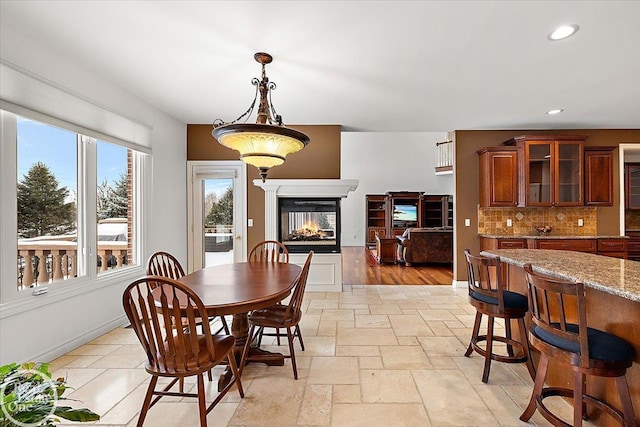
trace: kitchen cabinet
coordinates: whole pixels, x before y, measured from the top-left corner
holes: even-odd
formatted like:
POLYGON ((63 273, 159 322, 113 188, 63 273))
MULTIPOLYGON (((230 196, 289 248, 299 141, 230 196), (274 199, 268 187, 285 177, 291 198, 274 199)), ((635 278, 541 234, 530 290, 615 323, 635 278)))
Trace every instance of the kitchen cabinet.
POLYGON ((527 249, 527 242, 525 238, 499 237, 490 237, 480 236, 480 250, 507 249, 527 249))
POLYGON ((516 147, 509 147, 499 146, 497 147, 486 147, 478 151, 479 159, 479 186, 480 206, 485 207, 514 207, 518 205, 518 153, 519 149, 516 147))
POLYGON ((626 209, 635 210, 640 210, 640 163, 625 163, 625 205, 626 209))
POLYGON ((502 145, 518 147, 521 152, 518 169, 519 173, 519 206, 545 207, 558 206, 584 206, 584 191, 583 187, 584 179, 583 166, 584 152, 583 147, 586 136, 556 135, 523 135, 508 140, 502 145))
POLYGON ((585 181, 585 206, 613 206, 613 152, 616 147, 597 147, 584 147, 585 181))
POLYGON ((627 239, 622 238, 618 239, 603 238, 597 240, 597 254, 607 256, 618 258, 627 259, 627 239))
POLYGON ((564 250, 592 253, 597 253, 597 241, 595 238, 591 239, 574 239, 569 238, 565 239, 527 239, 527 244, 529 249, 541 249, 564 250))

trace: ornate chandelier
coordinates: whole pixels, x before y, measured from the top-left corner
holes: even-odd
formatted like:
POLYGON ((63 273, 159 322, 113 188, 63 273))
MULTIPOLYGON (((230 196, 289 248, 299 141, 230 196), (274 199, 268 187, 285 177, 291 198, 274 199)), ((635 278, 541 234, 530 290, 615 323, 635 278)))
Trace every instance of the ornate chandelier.
POLYGON ((270 91, 276 88, 275 83, 270 82, 265 72, 265 65, 271 63, 273 59, 271 55, 261 52, 254 54, 254 59, 262 65, 261 81, 254 77, 251 82, 257 88, 254 99, 247 111, 235 120, 231 122, 223 122, 220 118, 214 121, 212 134, 222 146, 239 151, 243 161, 258 168, 264 183, 269 168, 280 165, 284 162, 287 155, 303 149, 309 142, 309 137, 301 132, 285 127, 282 122, 282 117, 277 114, 271 100, 270 91), (259 94, 259 103, 256 123, 245 123, 252 113, 259 94), (238 122, 244 118, 243 124, 238 122))

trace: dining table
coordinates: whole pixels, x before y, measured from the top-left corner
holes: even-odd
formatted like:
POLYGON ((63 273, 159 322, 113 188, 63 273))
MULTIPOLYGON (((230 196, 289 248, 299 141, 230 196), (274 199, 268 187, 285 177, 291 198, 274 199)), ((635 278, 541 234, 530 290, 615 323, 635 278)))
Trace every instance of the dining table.
MULTIPOLYGON (((248 313, 277 303, 283 300, 290 294, 301 271, 301 267, 295 264, 266 262, 237 262, 239 263, 217 265, 201 269, 182 277, 178 280, 189 287, 200 297, 210 317, 233 315, 231 333, 235 339, 235 347, 234 352, 237 360, 240 360, 249 333, 248 313)), ((258 362, 273 366, 284 366, 284 354, 271 352, 252 345, 246 363, 258 362)), ((218 381, 218 389, 221 390, 231 380, 231 373, 228 368, 218 381)))

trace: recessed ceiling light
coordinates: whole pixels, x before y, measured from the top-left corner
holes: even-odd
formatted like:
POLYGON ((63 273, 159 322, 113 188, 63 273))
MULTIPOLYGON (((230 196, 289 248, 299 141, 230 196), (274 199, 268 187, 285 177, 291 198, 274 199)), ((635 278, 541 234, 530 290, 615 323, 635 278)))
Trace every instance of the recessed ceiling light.
POLYGON ((558 114, 564 111, 563 110, 563 109, 554 109, 549 111, 545 114, 552 115, 558 114))
POLYGON ((580 26, 573 24, 569 25, 564 25, 557 28, 552 32, 548 35, 548 39, 552 41, 556 41, 564 39, 569 37, 577 32, 580 26))

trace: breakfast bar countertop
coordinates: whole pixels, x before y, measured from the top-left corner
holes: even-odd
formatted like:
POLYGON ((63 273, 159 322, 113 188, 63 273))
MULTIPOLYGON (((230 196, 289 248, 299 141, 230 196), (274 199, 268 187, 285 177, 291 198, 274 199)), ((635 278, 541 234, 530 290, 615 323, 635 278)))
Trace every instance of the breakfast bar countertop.
POLYGON ((497 249, 482 251, 482 255, 492 257, 499 257, 503 262, 521 267, 530 262, 535 271, 568 280, 579 280, 589 287, 636 302, 640 302, 640 262, 621 259, 573 251, 537 249, 497 249))
POLYGON ((613 236, 597 235, 599 236, 591 235, 576 236, 572 235, 549 235, 551 234, 539 235, 535 234, 529 235, 507 235, 485 234, 479 234, 479 237, 493 238, 516 239, 581 239, 628 239, 628 236, 618 236, 620 235, 613 236))

